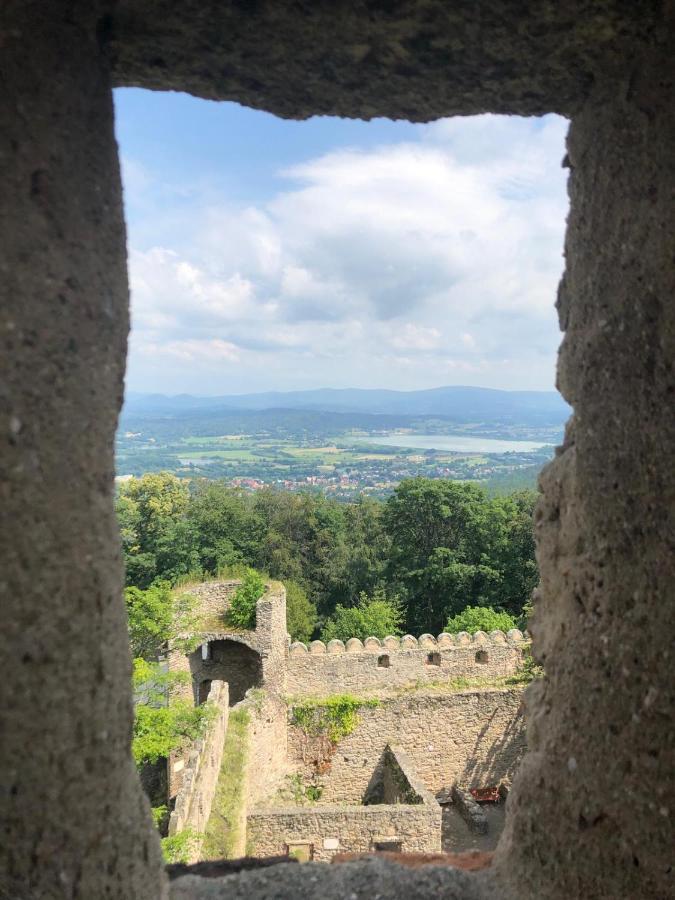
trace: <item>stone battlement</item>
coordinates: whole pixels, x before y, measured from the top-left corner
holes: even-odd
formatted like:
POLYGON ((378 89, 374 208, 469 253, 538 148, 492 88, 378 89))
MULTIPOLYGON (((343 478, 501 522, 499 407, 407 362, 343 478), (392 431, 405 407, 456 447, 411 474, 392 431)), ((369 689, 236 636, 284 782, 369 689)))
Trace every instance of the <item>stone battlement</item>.
POLYGON ((430 634, 424 634, 417 638, 409 634, 402 637, 388 636, 381 640, 375 637, 368 637, 363 642, 357 638, 350 638, 346 643, 340 640, 331 640, 327 644, 319 640, 312 641, 309 645, 299 642, 291 643, 288 656, 294 657, 309 654, 316 655, 350 653, 378 653, 384 650, 391 651, 420 649, 421 650, 446 649, 471 645, 495 644, 500 645, 523 645, 529 641, 519 629, 511 629, 507 633, 497 630, 488 633, 479 631, 472 635, 466 632, 456 634, 442 633, 435 637, 430 634))
POLYGON ((339 692, 382 692, 463 678, 487 681, 514 675, 522 665, 526 640, 520 630, 514 629, 505 634, 501 632, 451 635, 444 633, 436 637, 426 633, 418 638, 408 635, 399 638, 391 636, 380 640, 371 636, 363 641, 353 638, 344 643, 337 639, 326 644, 315 640, 309 646, 295 642, 289 648, 286 675, 286 689, 291 696, 326 696, 339 692))

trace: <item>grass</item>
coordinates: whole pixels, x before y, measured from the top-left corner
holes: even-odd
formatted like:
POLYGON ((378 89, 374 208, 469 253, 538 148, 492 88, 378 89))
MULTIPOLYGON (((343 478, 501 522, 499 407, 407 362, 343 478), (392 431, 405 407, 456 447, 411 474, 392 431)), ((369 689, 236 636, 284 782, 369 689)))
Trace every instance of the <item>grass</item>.
POLYGON ((398 696, 413 693, 431 692, 436 693, 461 693, 466 691, 487 690, 499 690, 516 686, 522 683, 513 680, 513 676, 499 676, 491 678, 469 677, 459 676, 448 680, 431 682, 418 681, 413 685, 402 687, 394 692, 398 696))
POLYGON ((199 445, 204 444, 215 444, 222 443, 226 441, 240 441, 251 437, 246 435, 222 435, 218 436, 187 436, 182 438, 181 442, 185 444, 195 444, 199 445))
MULTIPOLYGON (((513 676, 502 676, 491 678, 482 678, 458 677, 448 680, 428 682, 421 680, 411 684, 385 690, 380 686, 373 686, 372 692, 365 691, 351 698, 362 707, 379 705, 378 701, 384 702, 408 695, 431 693, 445 694, 452 694, 473 691, 482 691, 512 689, 524 686, 527 682, 519 678, 517 674, 513 676)), ((305 705, 320 707, 326 703, 325 699, 320 697, 301 697, 287 696, 285 700, 289 708, 305 705)))
POLYGON ((179 457, 185 459, 192 459, 196 460, 215 459, 250 462, 259 460, 260 457, 253 454, 248 448, 237 448, 228 449, 184 451, 180 452, 179 457))
POLYGON ((230 712, 228 727, 224 743, 222 761, 211 812, 204 835, 202 847, 202 859, 236 858, 244 853, 245 823, 244 813, 245 769, 248 751, 248 731, 249 715, 246 709, 238 709, 230 712))

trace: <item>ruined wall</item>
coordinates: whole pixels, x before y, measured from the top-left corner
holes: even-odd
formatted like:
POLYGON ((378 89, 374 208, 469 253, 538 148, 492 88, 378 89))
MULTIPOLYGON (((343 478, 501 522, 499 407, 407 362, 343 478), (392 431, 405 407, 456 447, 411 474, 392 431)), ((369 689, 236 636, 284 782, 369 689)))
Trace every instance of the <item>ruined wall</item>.
POLYGON ((201 583, 188 585, 184 590, 179 587, 175 590, 176 594, 188 594, 196 599, 196 614, 201 618, 214 623, 221 621, 224 614, 228 607, 232 596, 241 582, 240 578, 221 581, 205 581, 201 583))
POLYGON ((176 792, 175 805, 169 820, 169 835, 174 834, 188 828, 203 833, 209 817, 220 769, 224 741, 227 729, 229 713, 228 685, 223 682, 214 681, 207 701, 208 705, 216 707, 216 714, 203 738, 195 742, 185 761, 181 760, 174 763, 173 770, 181 763, 180 773, 182 777, 180 789, 176 792))
POLYGON ((384 751, 387 773, 385 777, 387 802, 367 806, 327 805, 322 802, 309 808, 293 806, 257 809, 247 816, 248 841, 255 855, 265 856, 286 853, 289 844, 307 842, 313 845, 313 859, 327 863, 338 852, 363 852, 375 849, 376 843, 397 842, 403 852, 438 852, 441 848, 441 809, 433 796, 416 776, 412 765, 403 751, 387 746, 384 751))
MULTIPOLYGON (((397 697, 383 698, 375 708, 362 707, 358 713, 359 723, 354 731, 339 742, 330 762, 330 770, 317 776, 317 783, 323 787, 322 802, 361 802, 373 781, 381 777, 380 768, 386 746, 391 743, 405 753, 416 776, 423 785, 434 794, 456 782, 467 787, 492 785, 513 778, 525 749, 525 730, 522 712, 522 689, 460 693, 412 693, 397 697)), ((293 767, 311 777, 314 773, 312 743, 300 728, 289 726, 288 755, 293 767)))
POLYGON ((189 656, 178 646, 173 647, 168 654, 168 666, 171 671, 184 672, 191 674, 192 686, 179 687, 179 693, 187 699, 191 697, 196 704, 199 700, 199 687, 202 681, 216 679, 230 682, 230 703, 242 701, 247 688, 264 685, 268 691, 281 692, 285 690, 286 661, 288 641, 286 627, 286 598, 284 586, 277 582, 268 582, 265 594, 256 603, 256 624, 254 630, 232 630, 224 619, 232 595, 240 583, 237 579, 220 582, 216 581, 190 586, 183 592, 199 598, 194 614, 198 629, 200 644, 189 656), (203 647, 207 655, 204 659, 203 647))
POLYGON ((403 803, 414 804, 426 802, 430 803, 434 798, 417 776, 406 754, 399 748, 394 748, 387 746, 384 751, 382 763, 382 793, 381 798, 374 798, 371 792, 371 802, 377 801, 387 804, 403 803))
POLYGON ((282 583, 272 581, 267 584, 266 592, 258 601, 256 607, 256 642, 255 647, 261 655, 263 666, 263 677, 270 689, 281 692, 285 690, 286 663, 288 647, 288 638, 286 620, 286 592, 282 583))
POLYGON ((313 846, 313 860, 327 863, 339 851, 366 852, 374 849, 375 842, 388 841, 401 841, 403 852, 432 852, 441 850, 441 811, 439 806, 434 810, 424 805, 410 806, 393 805, 354 807, 337 805, 306 808, 288 807, 257 810, 248 816, 248 839, 252 854, 256 856, 272 856, 284 854, 289 843, 309 841, 313 846))
POLYGON ((488 635, 480 631, 472 637, 464 632, 458 635, 440 634, 437 639, 430 635, 424 635, 418 639, 408 635, 402 638, 389 637, 381 641, 370 637, 363 643, 355 638, 346 642, 332 640, 327 646, 316 640, 308 647, 300 643, 292 644, 289 653, 286 689, 290 696, 324 696, 334 693, 381 693, 404 687, 451 680, 458 677, 487 679, 514 674, 522 663, 523 649, 526 645, 520 631, 514 629, 505 635, 497 630, 488 635))
POLYGON ((250 714, 249 731, 249 748, 247 770, 247 801, 249 808, 257 803, 266 801, 276 790, 288 770, 287 755, 287 708, 285 702, 275 693, 266 693, 254 697, 244 703, 250 714))

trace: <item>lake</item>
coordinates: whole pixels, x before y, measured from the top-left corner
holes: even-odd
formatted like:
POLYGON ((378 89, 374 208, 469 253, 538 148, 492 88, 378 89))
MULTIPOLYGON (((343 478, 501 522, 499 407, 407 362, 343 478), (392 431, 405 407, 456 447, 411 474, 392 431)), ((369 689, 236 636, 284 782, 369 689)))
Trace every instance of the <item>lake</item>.
POLYGON ((397 434, 385 436, 362 438, 362 442, 385 446, 401 447, 410 449, 448 451, 467 453, 495 453, 518 452, 531 452, 551 444, 544 441, 534 441, 494 439, 477 436, 452 435, 414 434, 397 434))

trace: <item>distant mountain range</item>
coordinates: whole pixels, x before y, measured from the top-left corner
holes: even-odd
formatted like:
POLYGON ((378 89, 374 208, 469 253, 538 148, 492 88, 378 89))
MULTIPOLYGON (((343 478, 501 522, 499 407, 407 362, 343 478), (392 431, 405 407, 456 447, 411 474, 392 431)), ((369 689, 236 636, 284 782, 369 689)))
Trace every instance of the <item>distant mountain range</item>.
POLYGON ((404 391, 369 389, 323 389, 283 392, 272 392, 206 397, 198 397, 185 394, 173 396, 154 394, 128 393, 123 411, 127 415, 147 414, 179 417, 200 411, 204 413, 234 411, 287 410, 403 416, 437 416, 463 422, 518 423, 536 425, 561 425, 570 414, 570 408, 557 392, 521 391, 507 391, 475 387, 450 386, 416 391, 404 391))

